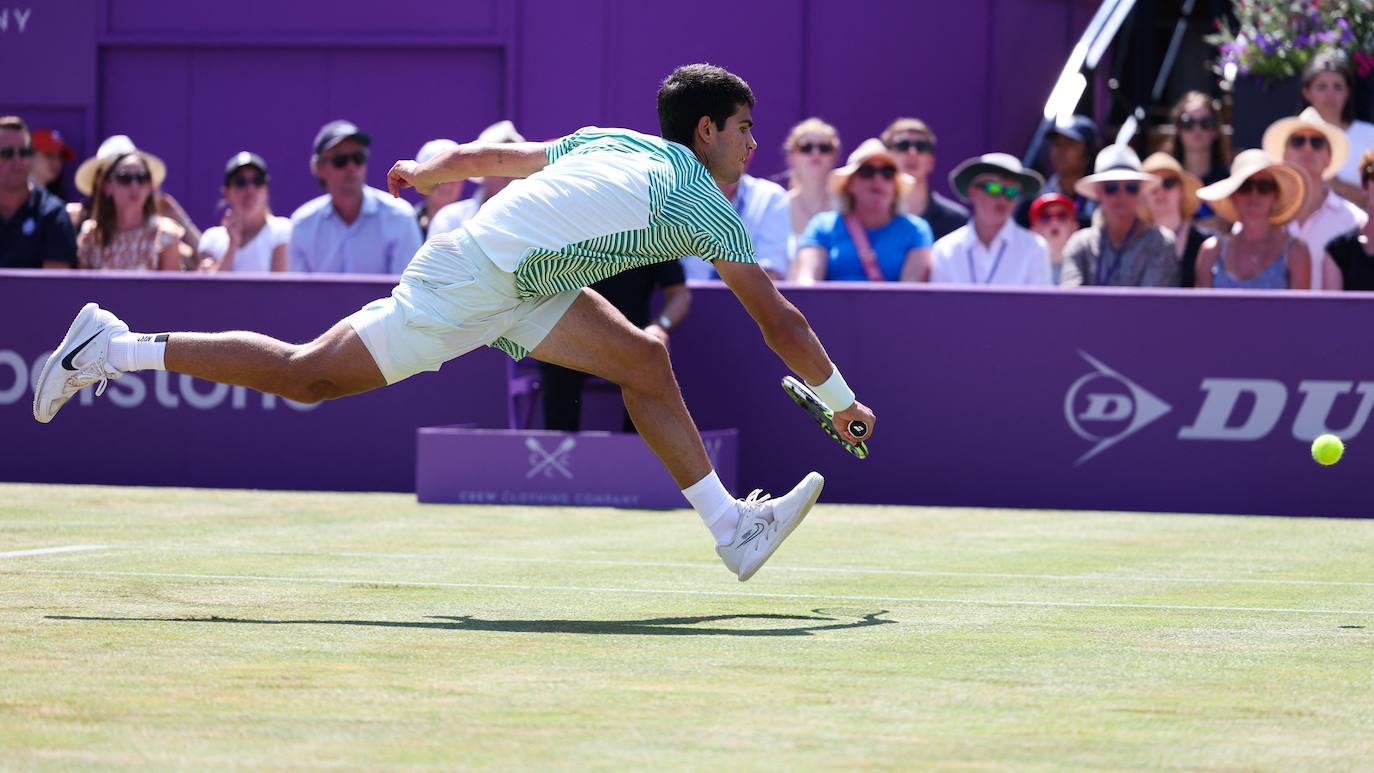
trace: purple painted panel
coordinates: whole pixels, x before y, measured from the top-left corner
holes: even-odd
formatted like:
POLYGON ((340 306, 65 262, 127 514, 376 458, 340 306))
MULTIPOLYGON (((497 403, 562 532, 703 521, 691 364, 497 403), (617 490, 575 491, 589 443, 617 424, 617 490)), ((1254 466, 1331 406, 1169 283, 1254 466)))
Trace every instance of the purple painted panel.
MULTIPOLYGON (((39 2, 7 3, 0 7, 0 70, 8 74, 0 88, 0 105, 68 106, 87 105, 95 100, 96 38, 96 16, 97 0, 43 0, 39 2)), ((9 113, 8 107, 0 107, 0 112, 9 113)))
POLYGON ((579 3, 577 14, 567 13, 567 4, 561 0, 524 0, 520 17, 518 72, 515 97, 517 128, 530 140, 540 140, 563 136, 582 126, 605 123, 606 95, 610 82, 622 73, 607 71, 608 47, 600 45, 608 22, 605 0, 579 3), (574 63, 582 77, 561 77, 562 71, 552 65, 574 63))
MULTIPOLYGON (((415 489, 420 502, 443 503, 604 506, 634 508, 678 508, 686 506, 681 491, 639 435, 602 432, 565 433, 536 430, 475 429, 460 427, 430 427, 419 430, 415 489)), ((732 429, 703 431, 702 438, 712 462, 727 490, 736 488, 738 432, 732 429)))
POLYGON ((648 3, 612 2, 612 24, 607 31, 608 91, 607 121, 655 134, 659 131, 654 98, 662 79, 678 65, 707 61, 726 68, 748 80, 758 102, 755 135, 760 148, 750 173, 767 177, 785 168, 779 148, 786 134, 801 111, 801 89, 797 77, 803 66, 801 5, 793 0, 742 3, 730 9, 728 17, 713 13, 685 13, 676 7, 648 3), (661 34, 671 28, 672 34, 661 34))
MULTIPOLYGON (((127 134, 141 148, 161 158, 167 164, 167 178, 163 188, 179 199, 184 199, 193 185, 188 172, 191 149, 190 116, 187 103, 192 93, 191 52, 186 50, 129 49, 102 52, 100 76, 100 108, 99 135, 101 139, 112 134, 127 134)), ((94 155, 100 139, 84 153, 83 158, 94 155)))
POLYGON ((109 2, 108 27, 114 33, 201 34, 286 34, 316 36, 335 34, 403 34, 420 37, 456 33, 494 33, 499 17, 498 0, 466 0, 438 5, 428 0, 388 0, 384 6, 373 3, 344 3, 325 0, 240 0, 230 5, 145 0, 141 2, 109 2))
MULTIPOLYGON (((939 0, 920 0, 910 3, 879 3, 881 23, 854 24, 856 17, 873 17, 852 4, 811 3, 811 55, 806 65, 806 105, 808 113, 818 115, 838 127, 844 145, 841 160, 866 138, 878 136, 893 119, 903 116, 918 117, 931 126, 939 141, 938 165, 931 179, 943 190, 948 171, 961 160, 990 150, 986 103, 990 72, 987 52, 991 10, 989 0, 950 3, 939 0)), ((998 120, 1012 122, 999 109, 998 120)), ((1023 129, 1028 136, 1033 126, 1023 129)))

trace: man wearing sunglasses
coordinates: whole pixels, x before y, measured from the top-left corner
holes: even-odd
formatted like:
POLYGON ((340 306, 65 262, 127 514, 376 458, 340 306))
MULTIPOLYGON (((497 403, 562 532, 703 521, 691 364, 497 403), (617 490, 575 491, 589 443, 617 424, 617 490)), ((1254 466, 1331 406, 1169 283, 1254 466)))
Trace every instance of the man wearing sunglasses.
POLYGON ((1064 250, 1060 286, 1176 287, 1179 281, 1180 269, 1173 234, 1145 221, 1139 216, 1142 190, 1147 183, 1157 183, 1159 178, 1144 172, 1138 156, 1129 146, 1112 144, 1097 154, 1093 174, 1079 180, 1075 187, 1077 193, 1097 203, 1102 216, 1102 225, 1082 229, 1071 236, 1064 250))
POLYGON ((936 164, 936 137, 925 122, 915 118, 898 118, 883 131, 879 138, 892 154, 900 169, 914 180, 904 195, 902 203, 904 211, 918 216, 927 221, 936 240, 966 225, 970 214, 966 208, 931 189, 928 180, 936 164))
POLYGON ((316 136, 311 161, 311 169, 325 193, 301 206, 291 217, 292 228, 288 259, 290 271, 344 273, 400 274, 421 244, 422 238, 413 210, 408 204, 365 184, 371 137, 346 120, 335 120, 324 125, 316 136))
POLYGON ((0 117, 0 268, 74 268, 76 264, 75 234, 63 202, 30 179, 34 152, 31 135, 26 123, 17 116, 0 117))
POLYGON ((1050 265, 1047 247, 1043 239, 1017 224, 1012 217, 1017 202, 1022 199, 1033 199, 1043 185, 1043 179, 1035 171, 1023 168, 1018 159, 1006 153, 990 153, 963 161, 950 175, 951 186, 959 196, 972 204, 973 214, 967 223, 936 242, 932 251, 930 282, 991 285, 1048 286, 1050 282, 1050 265))
POLYGON ((1344 131, 1324 120, 1315 108, 1307 107, 1298 116, 1281 119, 1266 129, 1262 141, 1263 151, 1303 171, 1306 181, 1303 203, 1297 214, 1286 226, 1290 234, 1306 243, 1312 261, 1310 290, 1341 290, 1344 284, 1340 270, 1324 248, 1336 236, 1364 225, 1368 218, 1364 210, 1337 194, 1329 185, 1345 165, 1349 151, 1349 142, 1344 131))

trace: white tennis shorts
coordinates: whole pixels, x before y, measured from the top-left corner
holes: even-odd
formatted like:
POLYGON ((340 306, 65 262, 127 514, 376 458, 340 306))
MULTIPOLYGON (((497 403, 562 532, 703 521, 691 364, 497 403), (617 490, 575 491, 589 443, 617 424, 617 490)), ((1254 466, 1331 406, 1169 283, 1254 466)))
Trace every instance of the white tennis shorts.
POLYGON ((444 362, 483 346, 495 346, 518 360, 539 344, 572 304, 581 290, 573 290, 525 301, 517 297, 515 275, 497 268, 467 232, 461 229, 429 239, 412 259, 390 297, 375 301, 346 318, 368 349, 389 385, 422 371, 437 371, 444 362))

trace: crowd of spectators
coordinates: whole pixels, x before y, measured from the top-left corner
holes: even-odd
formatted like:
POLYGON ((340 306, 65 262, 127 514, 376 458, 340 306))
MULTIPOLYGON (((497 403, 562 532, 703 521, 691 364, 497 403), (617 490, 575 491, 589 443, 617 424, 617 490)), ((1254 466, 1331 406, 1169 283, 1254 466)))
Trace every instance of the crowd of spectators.
MULTIPOLYGON (((1374 261, 1369 250, 1369 207, 1374 204, 1374 125, 1353 118, 1351 65, 1338 51, 1316 56, 1301 78, 1304 109, 1269 126, 1259 147, 1233 154, 1216 100, 1191 91, 1175 104, 1144 162, 1129 145, 1105 144, 1094 120, 1080 114, 1055 123, 1045 138, 1045 177, 1008 153, 990 152, 958 162, 947 178, 957 202, 936 191, 937 133, 919 118, 899 117, 844 156, 840 132, 819 117, 792 126, 784 144, 787 186, 747 174, 720 189, 752 235, 759 263, 774 279, 809 283, 847 281, 1042 286, 1221 287, 1374 290, 1374 261)), ((62 268, 220 272, 327 272, 400 274, 424 239, 459 227, 511 181, 489 177, 440 185, 413 206, 366 184, 372 137, 350 121, 333 120, 321 128, 312 143, 310 167, 323 193, 285 217, 272 212, 268 161, 247 149, 225 161, 218 223, 202 233, 176 200, 162 190, 167 164, 123 135, 111 136, 71 174, 78 196, 64 188, 64 171, 79 156, 57 131, 31 127, 13 116, 0 118, 0 268, 62 268)), ((500 121, 475 138, 484 142, 524 142, 511 121, 500 121)), ((714 279, 710 263, 687 257, 680 268, 685 279, 714 279)), ((423 162, 457 146, 454 139, 435 139, 420 147, 415 157, 423 162)), ((676 287, 683 280, 676 275, 646 279, 645 286, 676 287)))

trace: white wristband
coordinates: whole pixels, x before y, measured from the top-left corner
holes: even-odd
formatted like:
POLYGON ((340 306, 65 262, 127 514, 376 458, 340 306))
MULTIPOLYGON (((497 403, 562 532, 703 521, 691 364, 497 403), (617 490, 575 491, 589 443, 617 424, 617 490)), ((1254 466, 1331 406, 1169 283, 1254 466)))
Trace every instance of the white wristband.
POLYGON ((834 367, 832 374, 823 384, 812 386, 813 390, 832 412, 842 411, 852 406, 855 401, 855 395, 845 381, 838 368, 834 367))

